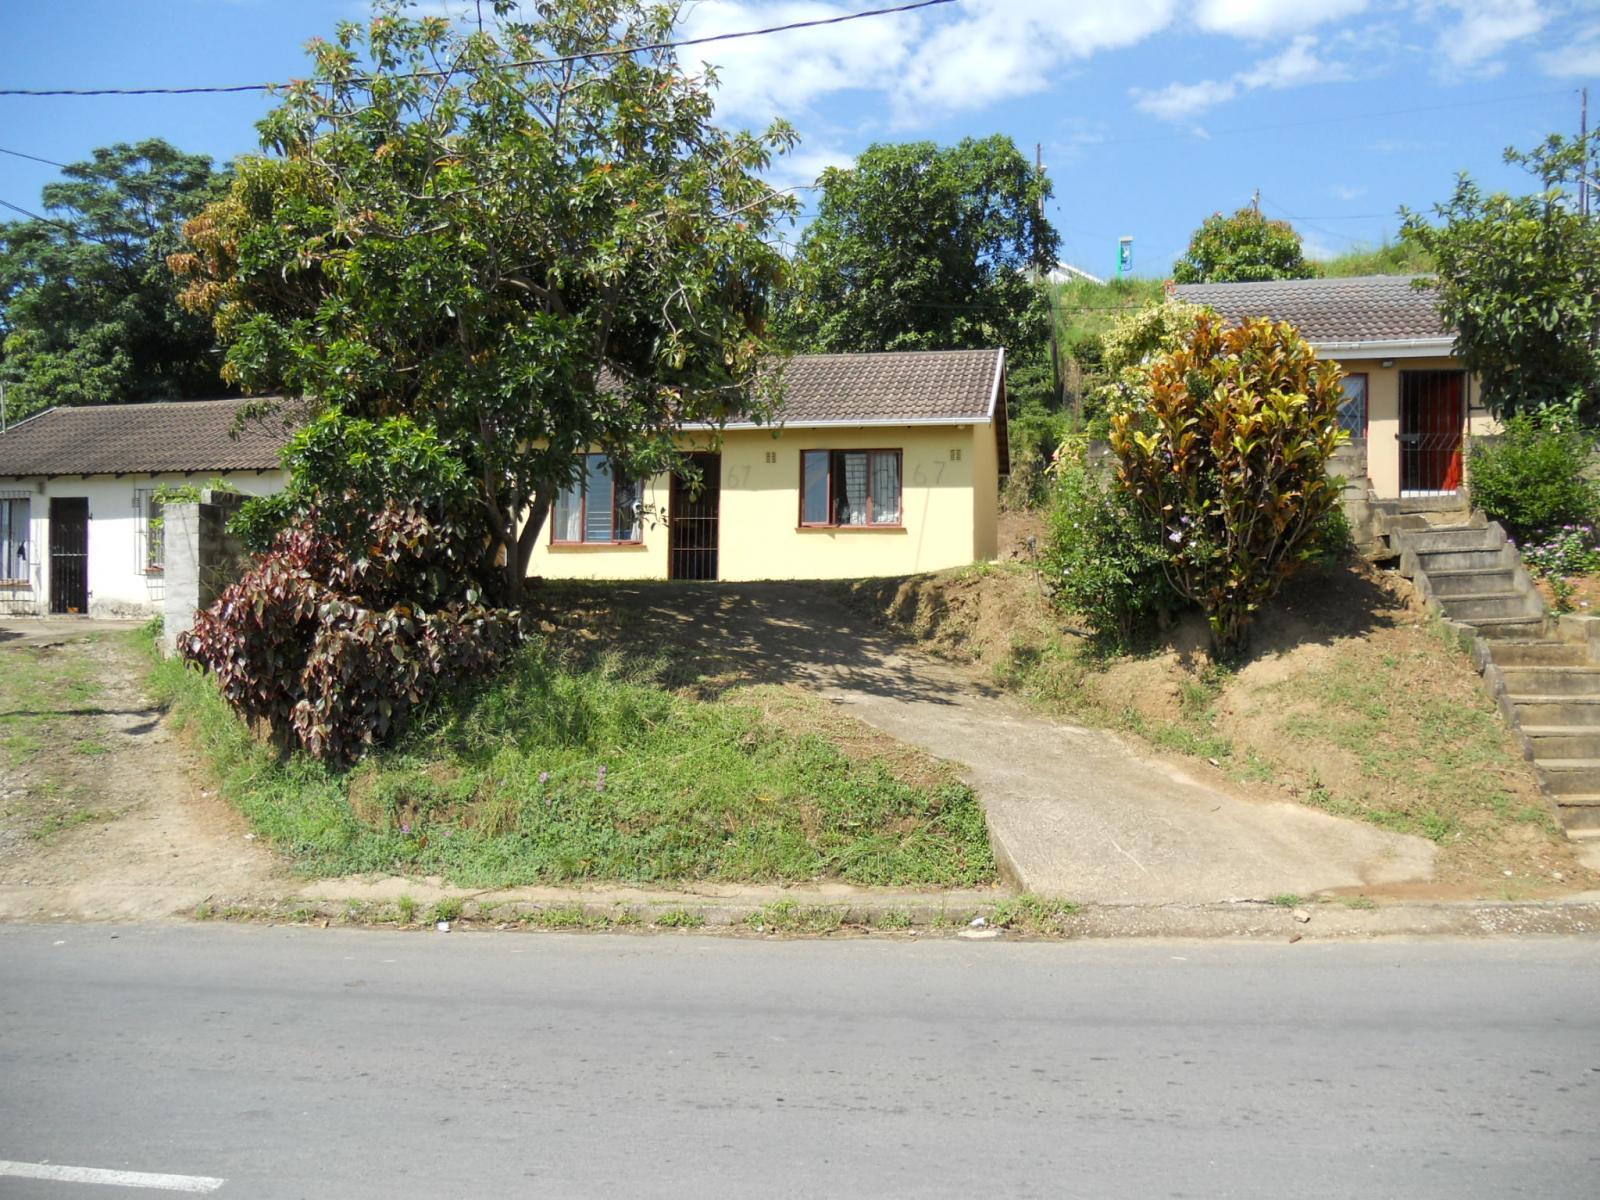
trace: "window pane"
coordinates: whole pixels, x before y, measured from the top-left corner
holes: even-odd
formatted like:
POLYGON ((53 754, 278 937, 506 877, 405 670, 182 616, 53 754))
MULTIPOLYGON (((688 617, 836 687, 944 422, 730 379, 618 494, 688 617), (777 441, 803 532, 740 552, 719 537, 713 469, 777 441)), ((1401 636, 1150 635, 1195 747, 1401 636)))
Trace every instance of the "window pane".
POLYGON ((1367 376, 1360 374, 1347 376, 1343 381, 1344 397, 1338 411, 1340 425, 1353 439, 1366 437, 1367 397, 1367 376))
POLYGON ((616 529, 615 536, 617 541, 633 541, 639 538, 640 485, 632 481, 618 481, 615 485, 616 507, 616 529))
POLYGON ((0 499, 0 579, 11 580, 23 580, 28 577, 27 564, 27 546, 30 506, 29 499, 0 499))
POLYGON ((872 505, 871 522, 875 524, 898 524, 900 520, 900 454, 890 451, 872 453, 871 458, 871 495, 872 505))
POLYGON ((162 506, 152 498, 149 503, 147 522, 146 561, 147 570, 161 571, 164 564, 164 526, 162 506))
POLYGON ((586 517, 583 540, 592 542, 613 540, 613 497, 609 465, 602 455, 590 455, 587 460, 586 481, 586 517))
POLYGON ((828 499, 829 452, 824 451, 805 451, 803 455, 803 499, 802 522, 806 524, 829 524, 828 499))
POLYGON ((553 515, 555 540, 574 542, 582 540, 581 516, 582 512, 582 487, 579 482, 562 489, 555 502, 553 515))
POLYGON ((840 525, 862 525, 867 523, 866 507, 868 478, 868 455, 864 452, 841 452, 835 454, 835 465, 833 482, 834 492, 835 522, 840 525))

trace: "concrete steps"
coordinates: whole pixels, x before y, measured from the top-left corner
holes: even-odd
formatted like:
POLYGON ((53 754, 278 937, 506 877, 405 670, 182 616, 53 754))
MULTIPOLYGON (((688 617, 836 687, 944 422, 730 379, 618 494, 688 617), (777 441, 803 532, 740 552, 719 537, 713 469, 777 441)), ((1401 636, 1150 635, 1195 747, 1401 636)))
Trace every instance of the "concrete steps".
POLYGON ((1586 632, 1579 641, 1561 637, 1569 622, 1552 622, 1518 554, 1501 529, 1478 513, 1439 521, 1438 514, 1393 513, 1384 537, 1428 605, 1474 640, 1474 659, 1538 774, 1541 785, 1569 836, 1600 836, 1600 656, 1586 632))

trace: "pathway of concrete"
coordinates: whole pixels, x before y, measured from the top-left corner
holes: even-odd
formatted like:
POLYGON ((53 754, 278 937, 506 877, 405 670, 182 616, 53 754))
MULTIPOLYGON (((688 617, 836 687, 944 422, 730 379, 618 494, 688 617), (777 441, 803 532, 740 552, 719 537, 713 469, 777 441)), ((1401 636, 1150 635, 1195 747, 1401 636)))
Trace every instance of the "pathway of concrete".
POLYGON ((706 587, 680 584, 613 588, 640 626, 639 644, 689 646, 709 672, 732 666, 759 680, 802 683, 833 699, 862 722, 961 764, 983 802, 996 850, 1014 881, 1026 890, 1088 902, 1185 903, 1264 897, 1429 880, 1436 851, 1434 844, 1293 804, 1249 799, 1174 764, 1141 753, 1113 733, 1043 718, 960 667, 910 650, 816 588, 779 584, 706 587))

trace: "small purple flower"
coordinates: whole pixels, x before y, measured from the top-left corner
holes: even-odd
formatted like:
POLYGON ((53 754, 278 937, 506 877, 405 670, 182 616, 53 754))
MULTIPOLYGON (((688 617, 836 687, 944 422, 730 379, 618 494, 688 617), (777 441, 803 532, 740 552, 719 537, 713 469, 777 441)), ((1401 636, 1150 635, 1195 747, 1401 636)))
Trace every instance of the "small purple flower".
POLYGON ((549 782, 549 771, 541 771, 538 777, 538 781, 541 785, 549 782))
POLYGON ((1182 539, 1182 532, 1174 529, 1168 536, 1168 540, 1175 544, 1181 543, 1182 539))
POLYGON ((401 832, 404 834, 408 834, 412 831, 409 823, 403 823, 401 826, 401 832))

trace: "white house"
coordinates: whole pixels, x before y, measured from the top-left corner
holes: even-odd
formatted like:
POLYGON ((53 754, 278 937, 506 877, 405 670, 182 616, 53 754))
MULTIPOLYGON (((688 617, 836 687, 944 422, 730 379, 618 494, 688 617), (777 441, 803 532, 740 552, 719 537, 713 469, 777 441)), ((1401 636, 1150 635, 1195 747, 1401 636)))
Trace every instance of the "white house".
POLYGON ((0 436, 0 615, 88 614, 93 616, 132 617, 160 613, 164 598, 160 509, 154 494, 161 485, 204 485, 217 478, 243 494, 267 494, 283 488, 287 478, 279 458, 290 436, 283 417, 244 420, 247 399, 54 408, 27 418, 0 436))

